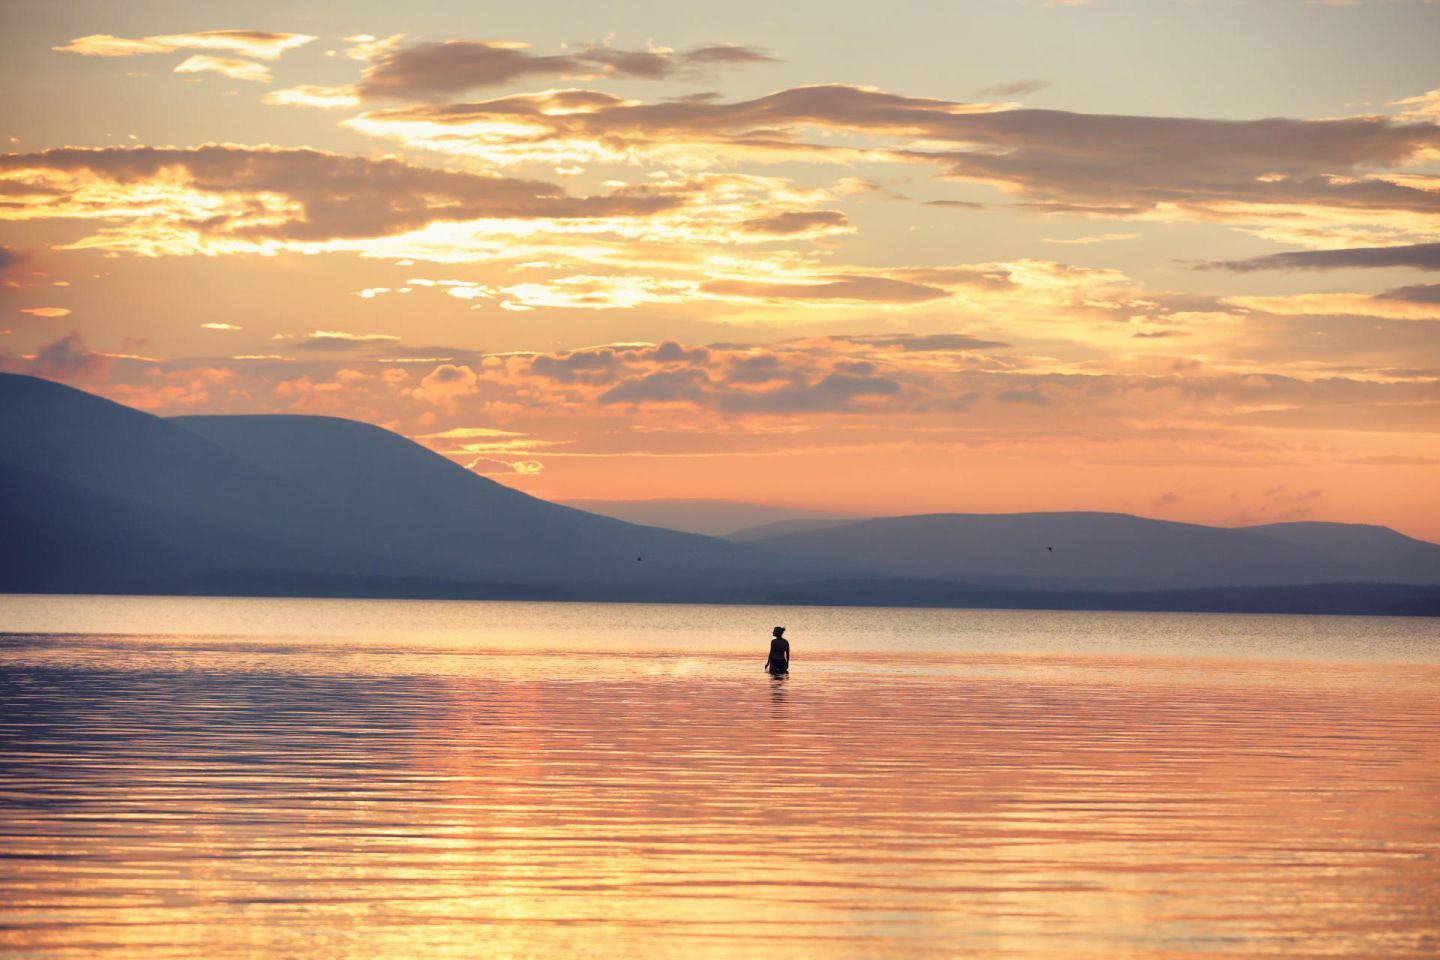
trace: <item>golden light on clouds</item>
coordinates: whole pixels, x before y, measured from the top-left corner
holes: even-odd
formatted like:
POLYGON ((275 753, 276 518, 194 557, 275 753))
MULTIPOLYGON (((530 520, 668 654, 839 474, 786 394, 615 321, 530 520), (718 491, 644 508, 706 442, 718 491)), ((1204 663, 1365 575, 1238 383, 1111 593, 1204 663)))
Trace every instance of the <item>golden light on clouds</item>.
POLYGON ((51 72, 80 68, 130 84, 124 121, 84 110, 66 89, 36 81, 27 97, 76 122, 63 136, 22 121, 0 161, 0 288, 15 327, 0 344, 0 367, 68 380, 153 411, 293 411, 357 417, 406 432, 474 470, 551 497, 722 496, 871 513, 941 510, 1108 508, 1216 523, 1288 515, 1387 522, 1440 537, 1431 495, 1440 443, 1440 120, 1431 79, 1337 99, 1287 83, 1294 105, 1251 84, 1254 109, 1157 82, 1141 97, 1102 97, 1061 63, 1016 63, 1010 76, 970 73, 987 52, 926 72, 880 58, 864 43, 846 60, 774 33, 709 36, 647 27, 579 41, 538 21, 532 34, 453 36, 426 16, 398 11, 390 33, 348 17, 194 32, 123 18, 36 42, 51 72), (1324 492, 1283 506, 1273 489, 1324 492))
POLYGON ((358 96, 345 87, 327 87, 319 85, 301 85, 294 87, 268 92, 262 99, 264 103, 281 106, 299 106, 333 110, 351 108, 359 104, 358 96))
POLYGON ((1227 302, 1235 306, 1275 314, 1295 316, 1332 315, 1364 316, 1403 320, 1440 320, 1440 298, 1433 295, 1430 302, 1408 300, 1396 297, 1338 293, 1279 296, 1231 297, 1227 302))
POLYGON ((265 60, 276 60, 289 50, 303 46, 318 38, 310 35, 246 30, 214 30, 194 33, 159 35, 130 39, 103 34, 88 35, 76 38, 66 44, 53 47, 55 51, 79 54, 84 56, 127 57, 194 49, 224 51, 265 60))
POLYGON ((267 83, 271 80, 270 72, 264 65, 240 59, 216 57, 207 55, 192 55, 176 66, 173 72, 181 74, 213 72, 230 79, 267 83))

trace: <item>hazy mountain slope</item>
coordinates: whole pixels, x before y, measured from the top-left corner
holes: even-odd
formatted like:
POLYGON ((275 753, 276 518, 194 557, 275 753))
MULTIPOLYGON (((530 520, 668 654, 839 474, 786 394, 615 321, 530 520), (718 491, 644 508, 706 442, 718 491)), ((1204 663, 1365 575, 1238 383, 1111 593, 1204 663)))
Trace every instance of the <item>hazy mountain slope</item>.
POLYGON ((1277 539, 1255 532, 1160 521, 1109 513, 1034 513, 1002 515, 945 514, 873 519, 826 529, 782 535, 757 542, 799 558, 832 557, 864 565, 876 575, 935 578, 1071 588, 1161 589, 1248 585, 1383 581, 1386 577, 1360 564, 1345 563, 1307 545, 1277 539))
POLYGON ((0 374, 0 488, 7 498, 0 514, 0 540, 12 545, 0 589, 116 589, 115 585, 206 583, 218 590, 247 590, 246 584, 284 585, 288 576, 313 575, 309 581, 342 585, 345 578, 556 584, 622 584, 637 588, 772 581, 793 567, 752 548, 699 536, 636 526, 540 501, 475 475, 410 441, 375 427, 334 418, 264 417, 161 419, 61 385, 27 377, 0 374))
POLYGON ((1412 538, 1384 526, 1306 521, 1247 527, 1248 531, 1318 551, 1351 568, 1361 568, 1367 575, 1365 579, 1394 583, 1440 583, 1440 545, 1412 538))
MULTIPOLYGON (((0 581, 0 591, 285 593, 356 596, 513 596, 738 601, 785 595, 802 601, 1104 606, 1092 591, 1192 590, 1185 596, 1130 598, 1124 604, 1254 609, 1278 603, 1262 593, 1201 595, 1193 591, 1317 583, 1440 584, 1440 548, 1377 526, 1314 523, 1223 529, 1104 513, 952 514, 874 519, 774 535, 750 545, 629 523, 542 501, 473 474, 399 435, 351 420, 297 416, 187 417, 165 420, 63 386, 27 377, 0 375, 0 581)), ((1412 600, 1393 592, 1385 597, 1350 596, 1348 608, 1397 612, 1412 600)), ((1289 605, 1325 609, 1315 595, 1291 592, 1289 605)), ((785 520, 778 526, 831 522, 785 520)))
MULTIPOLYGON (((701 536, 631 524, 540 500, 471 473, 448 459, 395 434, 367 424, 327 417, 287 416, 234 416, 226 417, 179 417, 170 421, 268 473, 325 496, 330 509, 345 515, 351 531, 391 551, 441 566, 456 577, 499 578, 531 582, 676 583, 719 577, 728 582, 762 581, 791 569, 763 551, 701 536)), ((801 567, 831 568, 835 565, 819 563, 801 567)))
POLYGON ((0 551, 0 592, 150 592, 203 580, 225 583, 238 589, 259 575, 271 579, 345 575, 359 569, 397 577, 408 570, 399 563, 388 566, 371 558, 339 558, 331 552, 312 550, 291 541, 270 538, 161 508, 105 496, 55 478, 0 461, 0 538, 7 547, 0 551))
MULTIPOLYGON (((17 468, 55 481, 55 490, 14 481, 33 496, 15 504, 70 528, 72 535, 128 544, 133 563, 125 576, 166 569, 171 562, 196 573, 239 569, 255 562, 270 570, 395 574, 438 573, 436 567, 388 557, 384 548, 358 535, 345 518, 326 508, 324 499, 238 458, 173 423, 69 387, 30 377, 0 374, 0 469, 17 468), (262 542, 271 548, 246 559, 242 545, 262 542), (72 517, 58 505, 72 500, 77 511, 72 517), (92 506, 102 502, 113 507, 108 515, 92 506), (136 524, 141 516, 153 520, 153 525, 136 524)), ((88 561, 86 555, 75 554, 76 565, 88 561)))
POLYGON ((842 522, 852 518, 816 511, 721 499, 662 498, 641 500, 617 500, 581 499, 561 501, 566 506, 630 522, 682 531, 729 538, 737 531, 784 521, 815 520, 842 522))
POLYGON ((394 558, 351 532, 341 517, 325 510, 314 495, 231 455, 194 434, 154 416, 64 386, 28 377, 0 374, 0 470, 6 495, 0 535, 15 548, 10 574, 38 583, 43 568, 73 585, 83 579, 135 583, 142 579, 246 571, 436 575, 439 569, 394 558))
POLYGON ((65 386, 30 377, 0 374, 0 460, 62 481, 114 500, 145 504, 176 513, 212 517, 229 513, 246 520, 257 515, 268 522, 276 490, 257 471, 190 433, 153 416, 65 386))
POLYGON ((740 529, 725 535, 727 539, 739 543, 755 543, 777 537, 794 533, 808 532, 836 527, 858 522, 860 518, 804 518, 777 521, 740 529))

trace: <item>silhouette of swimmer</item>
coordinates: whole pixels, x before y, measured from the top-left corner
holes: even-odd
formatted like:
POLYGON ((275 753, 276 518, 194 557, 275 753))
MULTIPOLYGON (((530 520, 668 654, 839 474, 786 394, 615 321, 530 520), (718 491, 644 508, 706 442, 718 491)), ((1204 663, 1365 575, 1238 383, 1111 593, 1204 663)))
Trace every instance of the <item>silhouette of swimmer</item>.
POLYGON ((790 656, 790 646, 788 642, 783 636, 785 628, 777 625, 773 630, 769 654, 765 669, 773 675, 782 675, 788 673, 788 667, 790 656))

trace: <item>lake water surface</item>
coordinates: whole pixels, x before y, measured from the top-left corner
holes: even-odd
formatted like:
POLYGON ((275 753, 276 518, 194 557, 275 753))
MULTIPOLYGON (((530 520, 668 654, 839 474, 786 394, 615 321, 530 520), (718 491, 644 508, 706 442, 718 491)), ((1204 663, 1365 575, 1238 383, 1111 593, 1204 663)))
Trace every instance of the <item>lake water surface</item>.
POLYGON ((685 957, 1172 957, 1202 955, 1405 958, 1440 954, 1440 622, 1420 619, 572 604, 0 596, 0 952, 26 957, 685 957), (785 624, 795 652, 792 675, 773 681, 761 669, 773 625, 785 624))

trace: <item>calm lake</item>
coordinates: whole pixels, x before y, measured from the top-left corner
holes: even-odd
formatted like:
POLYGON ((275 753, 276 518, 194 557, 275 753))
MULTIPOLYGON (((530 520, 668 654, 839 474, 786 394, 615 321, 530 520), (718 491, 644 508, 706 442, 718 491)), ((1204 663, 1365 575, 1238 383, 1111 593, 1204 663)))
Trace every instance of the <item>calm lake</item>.
POLYGON ((1440 620, 1325 617, 573 604, 6 596, 0 612, 0 952, 27 957, 791 957, 1170 958, 1195 955, 1400 958, 1440 954, 1440 620), (794 647, 792 674, 773 680, 762 671, 771 627, 780 623, 794 647))

